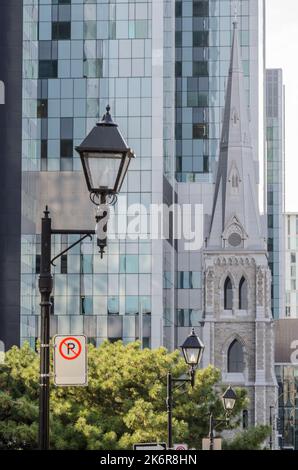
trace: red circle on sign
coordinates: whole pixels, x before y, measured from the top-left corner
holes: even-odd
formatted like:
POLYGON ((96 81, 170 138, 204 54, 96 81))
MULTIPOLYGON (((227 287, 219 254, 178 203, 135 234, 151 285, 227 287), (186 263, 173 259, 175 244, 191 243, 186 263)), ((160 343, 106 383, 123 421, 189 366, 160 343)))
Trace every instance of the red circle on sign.
POLYGON ((61 342, 59 346, 59 351, 62 357, 67 360, 73 360, 77 358, 81 353, 82 348, 81 344, 76 338, 72 337, 68 337, 61 341, 61 342), (70 341, 71 341, 76 343, 78 347, 78 351, 76 352, 72 352, 73 355, 70 357, 65 355, 62 349, 63 346, 67 346, 67 342, 70 341))

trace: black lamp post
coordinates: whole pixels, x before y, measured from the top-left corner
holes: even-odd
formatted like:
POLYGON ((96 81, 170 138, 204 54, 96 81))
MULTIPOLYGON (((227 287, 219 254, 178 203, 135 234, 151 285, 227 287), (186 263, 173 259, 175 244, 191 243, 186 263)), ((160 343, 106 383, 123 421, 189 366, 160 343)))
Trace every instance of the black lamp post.
POLYGON ((213 413, 210 413, 209 420, 209 450, 214 450, 214 437, 215 426, 219 424, 227 424, 229 421, 229 416, 233 410, 236 402, 237 397, 236 394, 230 385, 226 390, 222 396, 223 407, 224 407, 227 416, 226 419, 216 419, 213 417, 213 413))
POLYGON ((168 449, 171 449, 173 445, 172 438, 172 410, 173 402, 172 398, 173 392, 173 384, 178 383, 182 385, 185 383, 190 383, 192 387, 194 387, 195 381, 195 369, 201 360, 204 349, 204 345, 198 336, 196 336, 194 328, 193 328, 191 333, 180 347, 181 347, 184 357, 186 364, 190 367, 189 371, 190 377, 189 379, 185 379, 181 378, 175 379, 172 378, 172 373, 169 371, 167 375, 167 412, 168 422, 167 443, 168 449))
POLYGON ((85 178, 92 202, 97 205, 104 204, 103 208, 99 207, 96 219, 97 225, 96 230, 86 230, 82 229, 72 230, 60 230, 52 229, 50 214, 47 206, 42 219, 41 230, 41 268, 39 280, 39 288, 41 296, 40 373, 39 418, 39 450, 49 450, 49 414, 50 360, 50 316, 51 304, 50 300, 53 284, 51 267, 57 259, 88 237, 92 238, 92 235, 97 235, 97 241, 102 258, 106 244, 107 221, 105 222, 108 210, 107 203, 114 203, 117 195, 121 188, 131 160, 135 156, 131 149, 127 146, 117 126, 112 120, 109 105, 101 122, 96 125, 80 146, 76 148, 81 157, 85 178), (82 235, 79 240, 52 259, 51 254, 51 234, 68 234, 82 235))

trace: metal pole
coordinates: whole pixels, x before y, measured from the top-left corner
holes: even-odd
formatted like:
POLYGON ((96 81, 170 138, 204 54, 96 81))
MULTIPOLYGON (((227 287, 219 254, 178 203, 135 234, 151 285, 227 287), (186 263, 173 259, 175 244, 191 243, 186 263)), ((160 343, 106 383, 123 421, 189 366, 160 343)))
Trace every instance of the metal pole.
POLYGON ((209 424, 209 450, 214 450, 214 428, 213 415, 214 414, 210 413, 209 424))
POLYGON ((168 427, 168 432, 167 441, 168 449, 172 449, 172 376, 171 372, 168 372, 167 377, 167 407, 168 427))
POLYGON ((50 312, 51 306, 50 297, 52 290, 51 261, 51 220, 47 206, 42 219, 41 238, 41 265, 39 281, 39 288, 41 296, 41 312, 40 351, 40 384, 39 407, 39 450, 49 450, 49 390, 50 360, 50 312))
POLYGON ((272 412, 274 407, 271 404, 270 409, 270 437, 269 444, 270 450, 273 450, 273 419, 272 412))
POLYGON ((100 197, 100 204, 98 207, 98 212, 96 217, 97 229, 96 227, 97 235, 97 246, 99 247, 100 251, 101 259, 102 259, 105 252, 105 249, 107 245, 107 220, 109 216, 108 209, 106 205, 106 201, 107 199, 105 194, 101 194, 100 197))
POLYGON ((141 345, 141 349, 143 349, 143 309, 142 300, 140 303, 139 321, 139 338, 141 345))

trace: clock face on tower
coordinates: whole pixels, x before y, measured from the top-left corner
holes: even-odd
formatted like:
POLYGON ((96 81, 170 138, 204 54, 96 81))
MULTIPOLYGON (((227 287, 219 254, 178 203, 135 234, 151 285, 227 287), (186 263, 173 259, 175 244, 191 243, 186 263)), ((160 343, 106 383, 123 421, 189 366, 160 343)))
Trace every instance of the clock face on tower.
POLYGON ((228 242, 230 246, 236 247, 240 245, 242 240, 240 234, 235 232, 234 232, 230 234, 228 238, 228 242))

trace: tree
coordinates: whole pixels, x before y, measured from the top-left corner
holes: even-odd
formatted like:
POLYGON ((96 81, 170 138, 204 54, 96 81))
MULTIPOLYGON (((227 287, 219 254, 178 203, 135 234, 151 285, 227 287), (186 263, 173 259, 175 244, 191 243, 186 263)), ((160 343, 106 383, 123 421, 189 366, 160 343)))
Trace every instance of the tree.
MULTIPOLYGON (((115 343, 104 342, 98 349, 89 344, 88 363, 88 387, 59 387, 51 386, 50 415, 51 449, 130 449, 135 442, 154 441, 165 441, 167 426, 166 399, 166 374, 171 368, 174 378, 187 373, 187 366, 178 351, 169 354, 165 348, 141 350, 138 342, 125 345, 119 341, 115 343)), ((39 387, 38 382, 39 356, 26 344, 21 348, 14 347, 6 354, 5 363, 0 369, 0 448, 36 449, 38 425, 38 399, 39 387)), ((211 408, 217 418, 223 418, 224 413, 220 397, 222 390, 217 384, 220 377, 219 371, 210 366, 196 372, 196 384, 193 390, 189 385, 174 392, 173 425, 174 442, 187 442, 191 447, 200 448, 202 437, 207 436, 209 413, 211 408)), ((237 390, 238 397, 234 412, 235 417, 246 404, 245 390, 237 390)), ((237 420, 233 419, 233 426, 237 425, 237 420)))
POLYGON ((230 442, 224 441, 223 448, 226 450, 260 450, 263 448, 264 442, 269 436, 271 431, 270 426, 262 425, 257 426, 249 428, 248 430, 241 432, 230 442))

